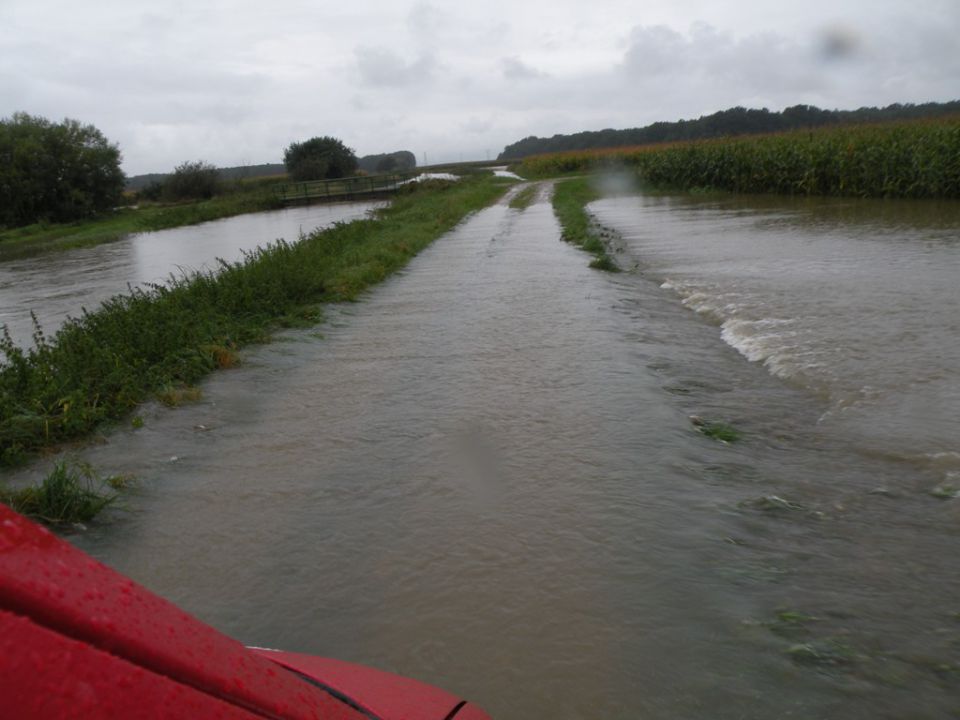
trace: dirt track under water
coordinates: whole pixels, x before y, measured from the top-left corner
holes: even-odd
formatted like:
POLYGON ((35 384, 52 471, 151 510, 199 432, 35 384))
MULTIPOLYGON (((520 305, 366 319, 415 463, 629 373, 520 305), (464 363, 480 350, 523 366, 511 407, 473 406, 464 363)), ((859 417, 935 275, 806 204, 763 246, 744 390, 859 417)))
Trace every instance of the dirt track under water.
MULTIPOLYGON (((955 557, 960 501, 934 499, 926 492, 939 478, 915 464, 865 454, 844 437, 821 430, 825 398, 775 376, 725 343, 716 321, 693 312, 647 268, 614 276, 587 269, 588 256, 560 242, 544 184, 539 200, 523 212, 499 204, 474 216, 357 304, 333 309, 323 327, 291 333, 246 354, 243 367, 212 376, 200 403, 178 409, 146 408, 143 429, 120 431, 84 455, 103 471, 133 472, 141 479, 114 520, 73 538, 88 551, 245 643, 339 657, 407 674, 461 693, 499 718, 942 718, 960 708, 960 592, 955 557), (733 423, 745 436, 727 446, 702 436, 688 420, 692 414, 733 423)), ((626 265, 642 261, 627 232, 626 265)))

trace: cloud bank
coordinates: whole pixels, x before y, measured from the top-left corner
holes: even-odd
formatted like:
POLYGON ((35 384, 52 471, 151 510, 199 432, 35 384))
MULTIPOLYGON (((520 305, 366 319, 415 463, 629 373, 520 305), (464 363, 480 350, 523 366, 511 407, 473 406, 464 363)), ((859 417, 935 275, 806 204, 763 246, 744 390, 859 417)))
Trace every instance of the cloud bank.
POLYGON ((958 99, 960 7, 954 0, 845 2, 810 1, 790 9, 756 1, 719 4, 698 0, 638 4, 616 0, 590 4, 530 0, 520 7, 496 0, 486 3, 388 3, 371 0, 355 8, 304 0, 279 0, 268 7, 246 0, 164 4, 111 0, 91 5, 45 0, 6 0, 0 10, 0 114, 24 111, 57 119, 67 116, 95 124, 122 148, 128 174, 168 170, 183 160, 202 159, 222 165, 278 161, 286 144, 315 135, 336 135, 362 154, 408 149, 433 161, 487 157, 523 136, 629 126, 702 115, 736 105, 776 108, 802 103, 838 108, 958 99))

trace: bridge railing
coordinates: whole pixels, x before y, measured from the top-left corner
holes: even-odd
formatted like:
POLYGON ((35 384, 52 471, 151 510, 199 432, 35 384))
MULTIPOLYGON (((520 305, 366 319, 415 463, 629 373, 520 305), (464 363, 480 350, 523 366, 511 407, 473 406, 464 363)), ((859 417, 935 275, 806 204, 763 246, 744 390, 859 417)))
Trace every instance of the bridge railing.
POLYGON ((345 198, 394 191, 405 181, 417 176, 418 172, 363 176, 289 183, 280 186, 277 191, 280 199, 286 203, 306 202, 323 199, 345 198))

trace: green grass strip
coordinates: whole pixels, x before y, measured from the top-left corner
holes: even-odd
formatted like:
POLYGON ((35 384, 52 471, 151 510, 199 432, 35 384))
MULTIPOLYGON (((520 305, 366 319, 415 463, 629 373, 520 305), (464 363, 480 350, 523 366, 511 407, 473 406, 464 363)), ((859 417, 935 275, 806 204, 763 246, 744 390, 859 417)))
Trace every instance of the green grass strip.
POLYGON ((516 193, 509 203, 509 207, 513 209, 524 210, 531 205, 535 198, 538 189, 536 185, 529 185, 516 193))
POLYGON ((599 235, 586 209, 588 203, 599 198, 599 194, 595 189, 591 178, 582 177, 556 182, 552 200, 553 208, 562 228, 562 239, 594 255, 594 259, 589 267, 610 272, 618 272, 619 268, 607 251, 607 247, 599 235))
POLYGON ((400 195, 377 218, 336 225, 292 243, 280 241, 247 254, 243 261, 222 264, 217 272, 200 273, 113 297, 98 309, 68 321, 52 339, 37 331, 33 349, 20 349, 5 332, 0 347, 7 359, 0 365, 0 465, 12 465, 47 447, 84 437, 105 421, 117 420, 156 393, 191 385, 214 369, 233 364, 235 348, 265 340, 278 325, 317 321, 317 303, 349 300, 397 270, 432 241, 458 224, 469 213, 484 207, 503 194, 507 186, 487 174, 455 182, 423 183, 400 195))

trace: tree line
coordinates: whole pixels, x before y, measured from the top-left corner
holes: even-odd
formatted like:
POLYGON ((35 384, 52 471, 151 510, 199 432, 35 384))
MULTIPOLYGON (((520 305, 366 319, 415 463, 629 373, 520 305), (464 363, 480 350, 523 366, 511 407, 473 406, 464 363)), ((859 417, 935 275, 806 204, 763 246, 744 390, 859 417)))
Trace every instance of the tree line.
MULTIPOLYGON (((25 113, 15 113, 9 118, 0 119, 0 228, 18 227, 39 222, 63 223, 87 219, 108 211, 122 203, 127 180, 120 166, 122 155, 118 145, 110 141, 94 126, 70 118, 58 123, 25 113)), ((322 136, 290 144, 284 151, 284 166, 262 166, 282 170, 297 181, 339 178, 355 174, 366 159, 374 172, 387 172, 416 166, 415 156, 407 151, 358 159, 354 150, 337 138, 322 136)), ((224 173, 204 160, 182 162, 170 174, 146 176, 133 197, 139 200, 171 202, 208 199, 225 191, 224 181, 231 173, 224 173)))
POLYGON ((644 127, 618 130, 610 129, 555 135, 549 138, 530 136, 507 146, 497 160, 513 160, 539 154, 565 151, 620 147, 741 135, 767 133, 832 125, 872 123, 876 122, 960 114, 960 100, 945 103, 895 104, 880 108, 866 107, 848 111, 822 109, 808 105, 795 105, 777 113, 766 109, 750 109, 739 106, 694 119, 654 123, 644 127))

